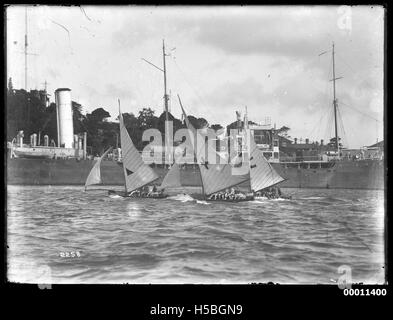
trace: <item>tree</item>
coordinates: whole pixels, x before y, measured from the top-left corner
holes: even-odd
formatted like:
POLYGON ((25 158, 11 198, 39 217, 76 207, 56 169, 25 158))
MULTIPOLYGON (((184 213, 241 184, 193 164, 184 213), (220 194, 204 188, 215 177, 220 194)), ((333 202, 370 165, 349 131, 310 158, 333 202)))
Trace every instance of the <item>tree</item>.
POLYGON ((102 108, 98 108, 94 110, 90 115, 88 113, 87 115, 90 119, 95 121, 100 122, 106 121, 107 120, 105 119, 110 117, 110 115, 107 111, 102 108))
MULTIPOLYGON (((180 120, 176 118, 169 112, 168 113, 168 120, 173 122, 173 133, 175 133, 178 129, 183 128, 184 128, 184 126, 180 120)), ((164 135, 165 133, 165 124, 166 116, 165 112, 166 111, 162 112, 158 119, 157 129, 164 135)))
POLYGON ((8 91, 9 93, 13 93, 13 88, 12 79, 10 76, 8 83, 8 91))
POLYGON ((214 124, 209 127, 216 131, 223 128, 220 124, 214 124))
POLYGON ((136 148, 140 148, 139 143, 141 141, 142 137, 142 131, 140 127, 138 118, 132 113, 125 113, 124 115, 123 113, 123 118, 125 126, 132 140, 136 147, 136 148))
POLYGON ((40 128, 42 137, 43 136, 47 134, 49 138, 49 142, 52 139, 57 142, 57 129, 56 104, 52 102, 46 109, 45 112, 45 121, 41 128, 40 128))
MULTIPOLYGON (((12 140, 20 130, 24 130, 25 137, 29 137, 33 133, 37 133, 46 119, 45 116, 45 103, 35 91, 26 92, 25 90, 13 90, 7 90, 7 139, 12 140)), ((10 89, 12 86, 12 82, 10 78, 9 85, 10 89)))
MULTIPOLYGON (((238 121, 235 121, 231 123, 226 127, 227 129, 227 133, 230 134, 230 130, 233 129, 238 129, 238 121)), ((258 124, 250 120, 248 122, 249 125, 256 125, 258 124)), ((242 122, 241 120, 240 123, 241 128, 243 128, 244 124, 243 120, 242 122)))
POLYGON ((204 128, 208 126, 209 125, 208 121, 204 118, 198 118, 198 124, 199 128, 204 128))
POLYGON ((291 138, 290 137, 288 134, 288 130, 289 132, 290 128, 286 126, 283 126, 276 131, 277 134, 287 138, 291 138))
POLYGON ((188 115, 187 117, 192 126, 196 129, 200 129, 205 127, 208 126, 208 121, 206 119, 202 118, 197 118, 191 115, 188 115))
POLYGON ((118 143, 120 147, 120 144, 119 127, 118 123, 112 122, 103 122, 102 125, 102 150, 105 150, 112 146, 112 147, 116 148, 118 143))
POLYGON ((88 136, 88 145, 92 147, 92 151, 94 155, 98 155, 104 152, 105 147, 105 143, 108 143, 108 139, 105 140, 105 137, 108 138, 105 125, 107 122, 107 118, 111 116, 107 111, 102 108, 98 108, 93 110, 91 114, 87 114, 83 122, 82 123, 87 132, 88 136))
POLYGON ((82 113, 82 105, 74 101, 72 101, 72 108, 73 120, 74 134, 76 134, 80 133, 84 131, 84 127, 83 122, 85 121, 85 117, 82 113))
POLYGON ((140 111, 139 112, 138 119, 139 125, 142 130, 147 130, 145 129, 156 127, 157 125, 158 119, 155 115, 154 117, 154 111, 150 108, 144 108, 140 111))

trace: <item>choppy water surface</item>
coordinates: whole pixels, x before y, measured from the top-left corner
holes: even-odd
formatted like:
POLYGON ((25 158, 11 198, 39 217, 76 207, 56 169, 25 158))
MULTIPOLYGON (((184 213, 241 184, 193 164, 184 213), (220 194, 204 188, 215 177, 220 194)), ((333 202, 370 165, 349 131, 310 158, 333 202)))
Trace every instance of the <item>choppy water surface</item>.
POLYGON ((238 203, 208 203, 193 200, 190 196, 176 195, 164 200, 111 198, 103 191, 84 192, 82 187, 46 186, 8 186, 7 218, 8 244, 8 279, 16 282, 85 283, 243 283, 260 282, 299 283, 323 283, 334 284, 340 275, 337 271, 340 265, 351 266, 353 282, 384 283, 384 191, 350 190, 284 189, 284 193, 294 196, 292 200, 269 200, 238 203))

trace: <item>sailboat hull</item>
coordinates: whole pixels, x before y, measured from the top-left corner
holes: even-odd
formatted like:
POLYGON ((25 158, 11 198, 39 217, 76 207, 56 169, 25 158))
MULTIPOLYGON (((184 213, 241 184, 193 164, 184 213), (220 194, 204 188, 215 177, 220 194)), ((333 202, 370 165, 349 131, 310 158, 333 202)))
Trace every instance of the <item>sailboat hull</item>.
POLYGON ((154 193, 149 195, 135 196, 130 195, 124 191, 109 190, 107 194, 111 196, 115 195, 126 198, 139 198, 158 199, 164 199, 168 197, 168 195, 166 194, 154 194, 154 193))
POLYGON ((240 199, 225 199, 227 200, 221 199, 206 199, 207 202, 213 202, 224 203, 233 202, 235 203, 240 202, 253 201, 254 199, 255 198, 251 196, 249 197, 248 197, 240 199))
POLYGON ((201 194, 193 194, 192 197, 197 200, 203 200, 207 202, 227 203, 230 202, 239 202, 252 201, 254 200, 254 196, 250 195, 248 195, 244 198, 232 199, 212 199, 206 198, 201 194))
POLYGON ((292 196, 281 196, 277 198, 270 198, 263 196, 256 196, 255 195, 254 200, 270 200, 277 199, 282 200, 286 199, 287 200, 291 200, 292 198, 292 196))

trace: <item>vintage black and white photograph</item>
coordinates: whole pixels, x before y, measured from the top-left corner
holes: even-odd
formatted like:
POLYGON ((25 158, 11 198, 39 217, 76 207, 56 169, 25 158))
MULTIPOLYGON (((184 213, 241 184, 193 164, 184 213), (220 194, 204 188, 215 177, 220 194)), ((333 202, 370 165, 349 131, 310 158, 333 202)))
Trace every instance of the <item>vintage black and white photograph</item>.
POLYGON ((240 284, 263 283, 292 284, 325 284, 347 289, 353 284, 386 284, 385 199, 386 168, 384 150, 385 9, 381 6, 125 6, 100 6, 10 5, 5 8, 6 107, 5 112, 6 254, 7 280, 12 283, 27 283, 49 288, 54 284, 240 284))

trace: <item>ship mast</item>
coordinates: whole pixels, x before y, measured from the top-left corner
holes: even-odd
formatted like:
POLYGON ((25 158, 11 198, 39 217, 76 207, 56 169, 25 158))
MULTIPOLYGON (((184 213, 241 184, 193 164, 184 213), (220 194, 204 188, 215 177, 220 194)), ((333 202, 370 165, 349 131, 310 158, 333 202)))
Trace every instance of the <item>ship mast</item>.
POLYGON ((338 138, 337 121, 337 108, 336 87, 336 80, 343 78, 341 77, 336 78, 335 73, 335 50, 334 41, 332 44, 332 55, 333 75, 333 79, 330 81, 333 81, 333 103, 334 111, 335 131, 335 144, 336 150, 339 157, 339 142, 338 138))
MULTIPOLYGON (((168 103, 169 97, 167 93, 167 88, 166 67, 166 58, 165 58, 167 55, 165 51, 165 42, 163 38, 163 48, 162 46, 163 52, 163 69, 162 69, 149 61, 143 58, 141 59, 151 65, 162 72, 163 72, 164 76, 164 99, 165 119, 165 150, 168 151, 170 150, 166 150, 170 145, 169 132, 169 128, 167 127, 169 123, 168 108, 168 103)), ((171 162, 171 158, 167 159, 171 162)))
POLYGON ((26 97, 27 117, 27 133, 30 134, 30 109, 28 93, 27 82, 27 68, 28 42, 28 37, 27 35, 28 33, 27 9, 27 5, 25 8, 25 39, 24 48, 25 68, 25 85, 26 97))
POLYGON ((26 5, 25 12, 25 42, 24 47, 25 65, 25 89, 27 93, 27 58, 28 52, 27 54, 28 48, 28 38, 27 36, 28 32, 27 19, 27 7, 26 5))

